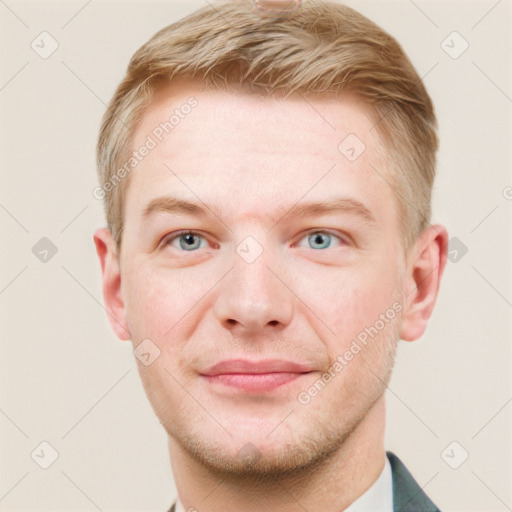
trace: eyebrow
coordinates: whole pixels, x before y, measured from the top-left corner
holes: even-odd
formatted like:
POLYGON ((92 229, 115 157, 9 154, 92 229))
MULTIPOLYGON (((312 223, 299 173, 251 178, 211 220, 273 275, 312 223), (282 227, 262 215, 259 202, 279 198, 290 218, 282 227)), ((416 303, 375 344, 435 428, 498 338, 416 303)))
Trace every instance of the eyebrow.
MULTIPOLYGON (((359 201, 350 198, 340 197, 323 201, 302 203, 287 207, 281 207, 277 213, 282 213, 279 216, 279 221, 290 214, 300 217, 317 216, 343 212, 352 213, 360 217, 366 222, 371 224, 376 223, 376 219, 371 210, 359 201)), ((211 208, 171 196, 162 196, 154 199, 145 207, 142 217, 146 218, 157 212, 195 215, 201 217, 213 215, 217 216, 211 208)))
POLYGON ((199 216, 207 216, 208 214, 207 208, 195 203, 169 196, 164 196, 153 199, 144 209, 143 216, 144 218, 148 217, 154 213, 158 212, 173 213, 182 213, 199 216))
POLYGON ((300 217, 305 216, 324 215, 332 213, 345 212, 356 214, 369 223, 376 223, 376 219, 371 210, 359 201, 349 198, 335 198, 335 199, 324 201, 299 204, 294 207, 289 211, 290 213, 300 217))

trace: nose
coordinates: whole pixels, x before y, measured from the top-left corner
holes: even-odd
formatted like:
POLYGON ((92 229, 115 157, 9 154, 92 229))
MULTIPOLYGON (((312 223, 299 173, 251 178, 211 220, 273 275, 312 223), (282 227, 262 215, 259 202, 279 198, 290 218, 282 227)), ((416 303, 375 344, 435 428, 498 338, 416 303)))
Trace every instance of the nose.
POLYGON ((249 262, 234 253, 233 268, 220 284, 218 295, 214 308, 215 316, 224 327, 232 331, 237 330, 246 334, 253 333, 270 328, 279 330, 290 324, 293 313, 293 293, 287 286, 284 272, 280 271, 281 266, 275 258, 271 256, 271 251, 266 249, 255 261, 249 262))

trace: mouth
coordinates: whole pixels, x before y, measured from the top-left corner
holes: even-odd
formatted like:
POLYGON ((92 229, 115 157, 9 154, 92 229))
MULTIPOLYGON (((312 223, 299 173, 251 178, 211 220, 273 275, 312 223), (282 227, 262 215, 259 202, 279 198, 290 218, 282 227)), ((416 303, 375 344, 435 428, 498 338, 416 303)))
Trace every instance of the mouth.
POLYGON ((274 360, 252 361, 240 359, 229 360, 218 363, 201 373, 201 377, 211 385, 232 388, 245 392, 268 392, 286 385, 314 371, 309 365, 282 360, 274 360))

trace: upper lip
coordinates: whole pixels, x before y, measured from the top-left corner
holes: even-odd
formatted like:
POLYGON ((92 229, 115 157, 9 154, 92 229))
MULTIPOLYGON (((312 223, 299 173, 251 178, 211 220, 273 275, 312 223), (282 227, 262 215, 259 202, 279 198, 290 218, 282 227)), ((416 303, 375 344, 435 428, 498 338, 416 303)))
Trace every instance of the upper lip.
POLYGON ((313 370, 309 365, 285 360, 275 359, 270 359, 255 361, 243 359, 233 359, 231 360, 225 360, 215 364, 204 371, 201 372, 202 375, 211 376, 227 374, 259 374, 279 372, 288 373, 306 373, 313 370))

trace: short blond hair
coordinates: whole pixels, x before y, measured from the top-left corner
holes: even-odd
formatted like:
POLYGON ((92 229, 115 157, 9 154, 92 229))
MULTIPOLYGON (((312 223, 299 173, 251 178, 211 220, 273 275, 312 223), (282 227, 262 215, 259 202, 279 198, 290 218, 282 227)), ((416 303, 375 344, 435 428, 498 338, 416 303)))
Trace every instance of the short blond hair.
POLYGON ((129 156, 134 133, 158 83, 178 78, 198 80, 213 88, 261 89, 271 93, 354 93, 371 109, 377 120, 375 128, 386 144, 386 165, 389 171, 383 179, 389 181, 397 195, 406 248, 430 222, 432 185, 434 181, 438 140, 436 130, 437 123, 432 102, 420 78, 399 44, 376 24, 349 7, 330 1, 306 1, 297 12, 287 16, 261 16, 248 0, 224 0, 199 10, 158 32, 132 56, 124 79, 118 87, 103 118, 97 149, 98 172, 103 194, 107 222, 120 248, 123 225, 123 201, 130 177, 115 181, 129 156))

